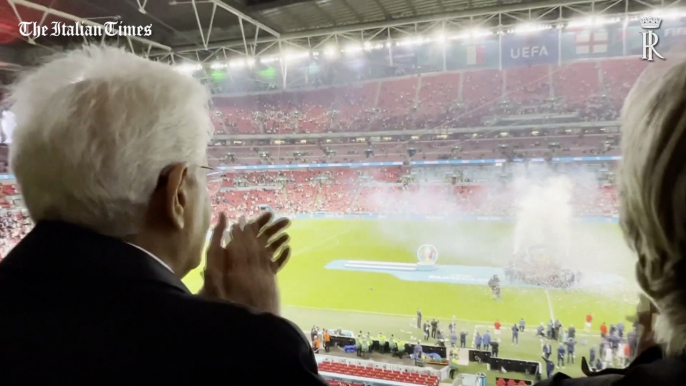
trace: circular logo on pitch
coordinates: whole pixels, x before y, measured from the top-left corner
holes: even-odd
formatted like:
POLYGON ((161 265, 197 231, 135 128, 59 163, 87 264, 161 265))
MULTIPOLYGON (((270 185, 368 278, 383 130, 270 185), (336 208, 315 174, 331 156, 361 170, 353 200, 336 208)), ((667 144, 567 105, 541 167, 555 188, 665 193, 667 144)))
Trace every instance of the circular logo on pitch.
POLYGON ((427 244, 420 246, 417 252, 417 257, 421 265, 422 264, 433 264, 437 261, 438 255, 438 251, 434 246, 427 244))

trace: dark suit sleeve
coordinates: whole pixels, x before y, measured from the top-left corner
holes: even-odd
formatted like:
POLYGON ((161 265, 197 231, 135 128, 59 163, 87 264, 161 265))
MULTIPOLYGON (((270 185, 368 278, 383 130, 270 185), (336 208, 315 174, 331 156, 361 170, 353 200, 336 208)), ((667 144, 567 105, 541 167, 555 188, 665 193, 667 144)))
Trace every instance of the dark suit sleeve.
POLYGON ((554 385, 550 382, 552 382, 552 378, 550 379, 546 379, 539 382, 534 385, 535 386, 550 386, 554 385))
POLYGON ((557 373, 551 378, 540 382, 534 385, 537 386, 613 386, 617 380, 622 377, 618 375, 613 375, 597 376, 582 378, 570 378, 566 375, 561 373, 557 373))
POLYGON ((281 318, 276 318, 277 329, 277 333, 280 337, 276 346, 279 352, 276 357, 276 370, 285 376, 281 377, 287 384, 299 385, 328 386, 328 384, 318 373, 318 369, 314 354, 306 337, 293 323, 281 318))

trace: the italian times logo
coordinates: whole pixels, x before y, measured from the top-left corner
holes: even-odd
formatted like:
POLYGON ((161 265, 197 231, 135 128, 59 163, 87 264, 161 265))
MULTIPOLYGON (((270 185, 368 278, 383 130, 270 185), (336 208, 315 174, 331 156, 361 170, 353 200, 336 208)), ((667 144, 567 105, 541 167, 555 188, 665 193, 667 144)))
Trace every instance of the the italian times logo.
POLYGON ((420 246, 417 252, 417 257, 420 264, 429 265, 433 264, 437 261, 438 255, 438 251, 434 246, 427 244, 420 246))
POLYGON ((659 29, 662 21, 659 17, 646 16, 639 19, 640 25, 645 31, 641 31, 642 37, 642 60, 654 61, 654 55, 663 60, 665 59, 657 50, 659 39, 658 35, 653 30, 659 29))
POLYGON ((19 24, 19 33, 23 36, 34 40, 45 36, 60 37, 68 37, 81 36, 85 37, 122 36, 135 36, 139 37, 152 35, 152 25, 124 25, 122 21, 106 22, 101 25, 86 21, 81 21, 72 23, 68 23, 56 21, 52 22, 48 25, 44 25, 36 22, 21 21, 19 24))

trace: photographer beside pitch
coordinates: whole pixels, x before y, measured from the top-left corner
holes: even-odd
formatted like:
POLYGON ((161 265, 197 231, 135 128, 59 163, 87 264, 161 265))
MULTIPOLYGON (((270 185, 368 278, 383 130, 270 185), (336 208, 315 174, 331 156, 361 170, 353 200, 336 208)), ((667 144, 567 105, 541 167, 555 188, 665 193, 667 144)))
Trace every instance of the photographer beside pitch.
POLYGON ((637 311, 640 336, 636 359, 625 369, 609 369, 594 373, 584 369, 589 378, 572 379, 560 372, 550 379, 542 382, 538 386, 674 386, 686 384, 686 129, 686 62, 682 61, 672 66, 664 75, 651 82, 638 82, 627 98, 622 113, 622 163, 619 174, 620 196, 620 223, 627 241, 637 254, 636 271, 637 282, 645 294, 637 311))
POLYGON ((55 384, 133 384, 162 385, 222 383, 252 385, 279 383, 298 385, 326 385, 319 376, 314 356, 302 332, 279 315, 279 299, 275 275, 290 257, 289 239, 283 232, 290 222, 284 219, 273 222, 271 213, 230 229, 231 240, 223 247, 222 240, 228 221, 222 214, 208 249, 205 283, 200 295, 191 294, 180 279, 200 264, 210 220, 210 203, 207 188, 207 146, 212 133, 206 90, 195 79, 177 73, 172 67, 144 59, 117 49, 92 47, 66 53, 31 71, 12 88, 10 98, 17 125, 10 150, 10 163, 35 227, 0 264, 0 385, 55 384))

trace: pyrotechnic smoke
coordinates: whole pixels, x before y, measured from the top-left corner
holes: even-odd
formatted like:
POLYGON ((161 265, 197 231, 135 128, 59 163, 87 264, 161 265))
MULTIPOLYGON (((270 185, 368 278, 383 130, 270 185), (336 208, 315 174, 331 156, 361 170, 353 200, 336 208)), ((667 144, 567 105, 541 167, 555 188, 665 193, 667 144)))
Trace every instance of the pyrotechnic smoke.
POLYGON ((515 201, 515 205, 514 254, 524 253, 533 246, 542 245, 549 251, 554 251, 558 257, 568 257, 570 252, 572 228, 573 223, 572 192, 574 185, 570 178, 566 176, 553 176, 540 180, 534 180, 530 178, 517 178, 513 184, 515 201))
MULTIPOLYGON (((472 193, 457 195, 453 192, 454 187, 446 185, 443 179, 445 171, 436 172, 433 177, 424 175, 417 183, 404 190, 399 186, 392 188, 381 188, 367 198, 377 213, 406 215, 433 214, 434 220, 380 221, 376 236, 393 246, 394 252, 411 259, 419 245, 431 244, 439 248, 439 264, 463 264, 504 267, 513 257, 513 253, 525 252, 531 246, 544 245, 549 258, 556 258, 563 267, 582 273, 591 282, 596 273, 612 273, 628 278, 632 277, 634 258, 624 241, 617 225, 582 222, 578 216, 598 214, 599 202, 609 200, 599 184, 596 173, 583 168, 566 168, 564 174, 556 172, 544 165, 510 169, 514 178, 507 184, 493 183, 473 189, 472 193), (514 217, 515 223, 489 222, 484 219, 463 221, 457 219, 475 215, 514 217)), ((604 202, 605 215, 611 214, 612 203, 604 202)))

